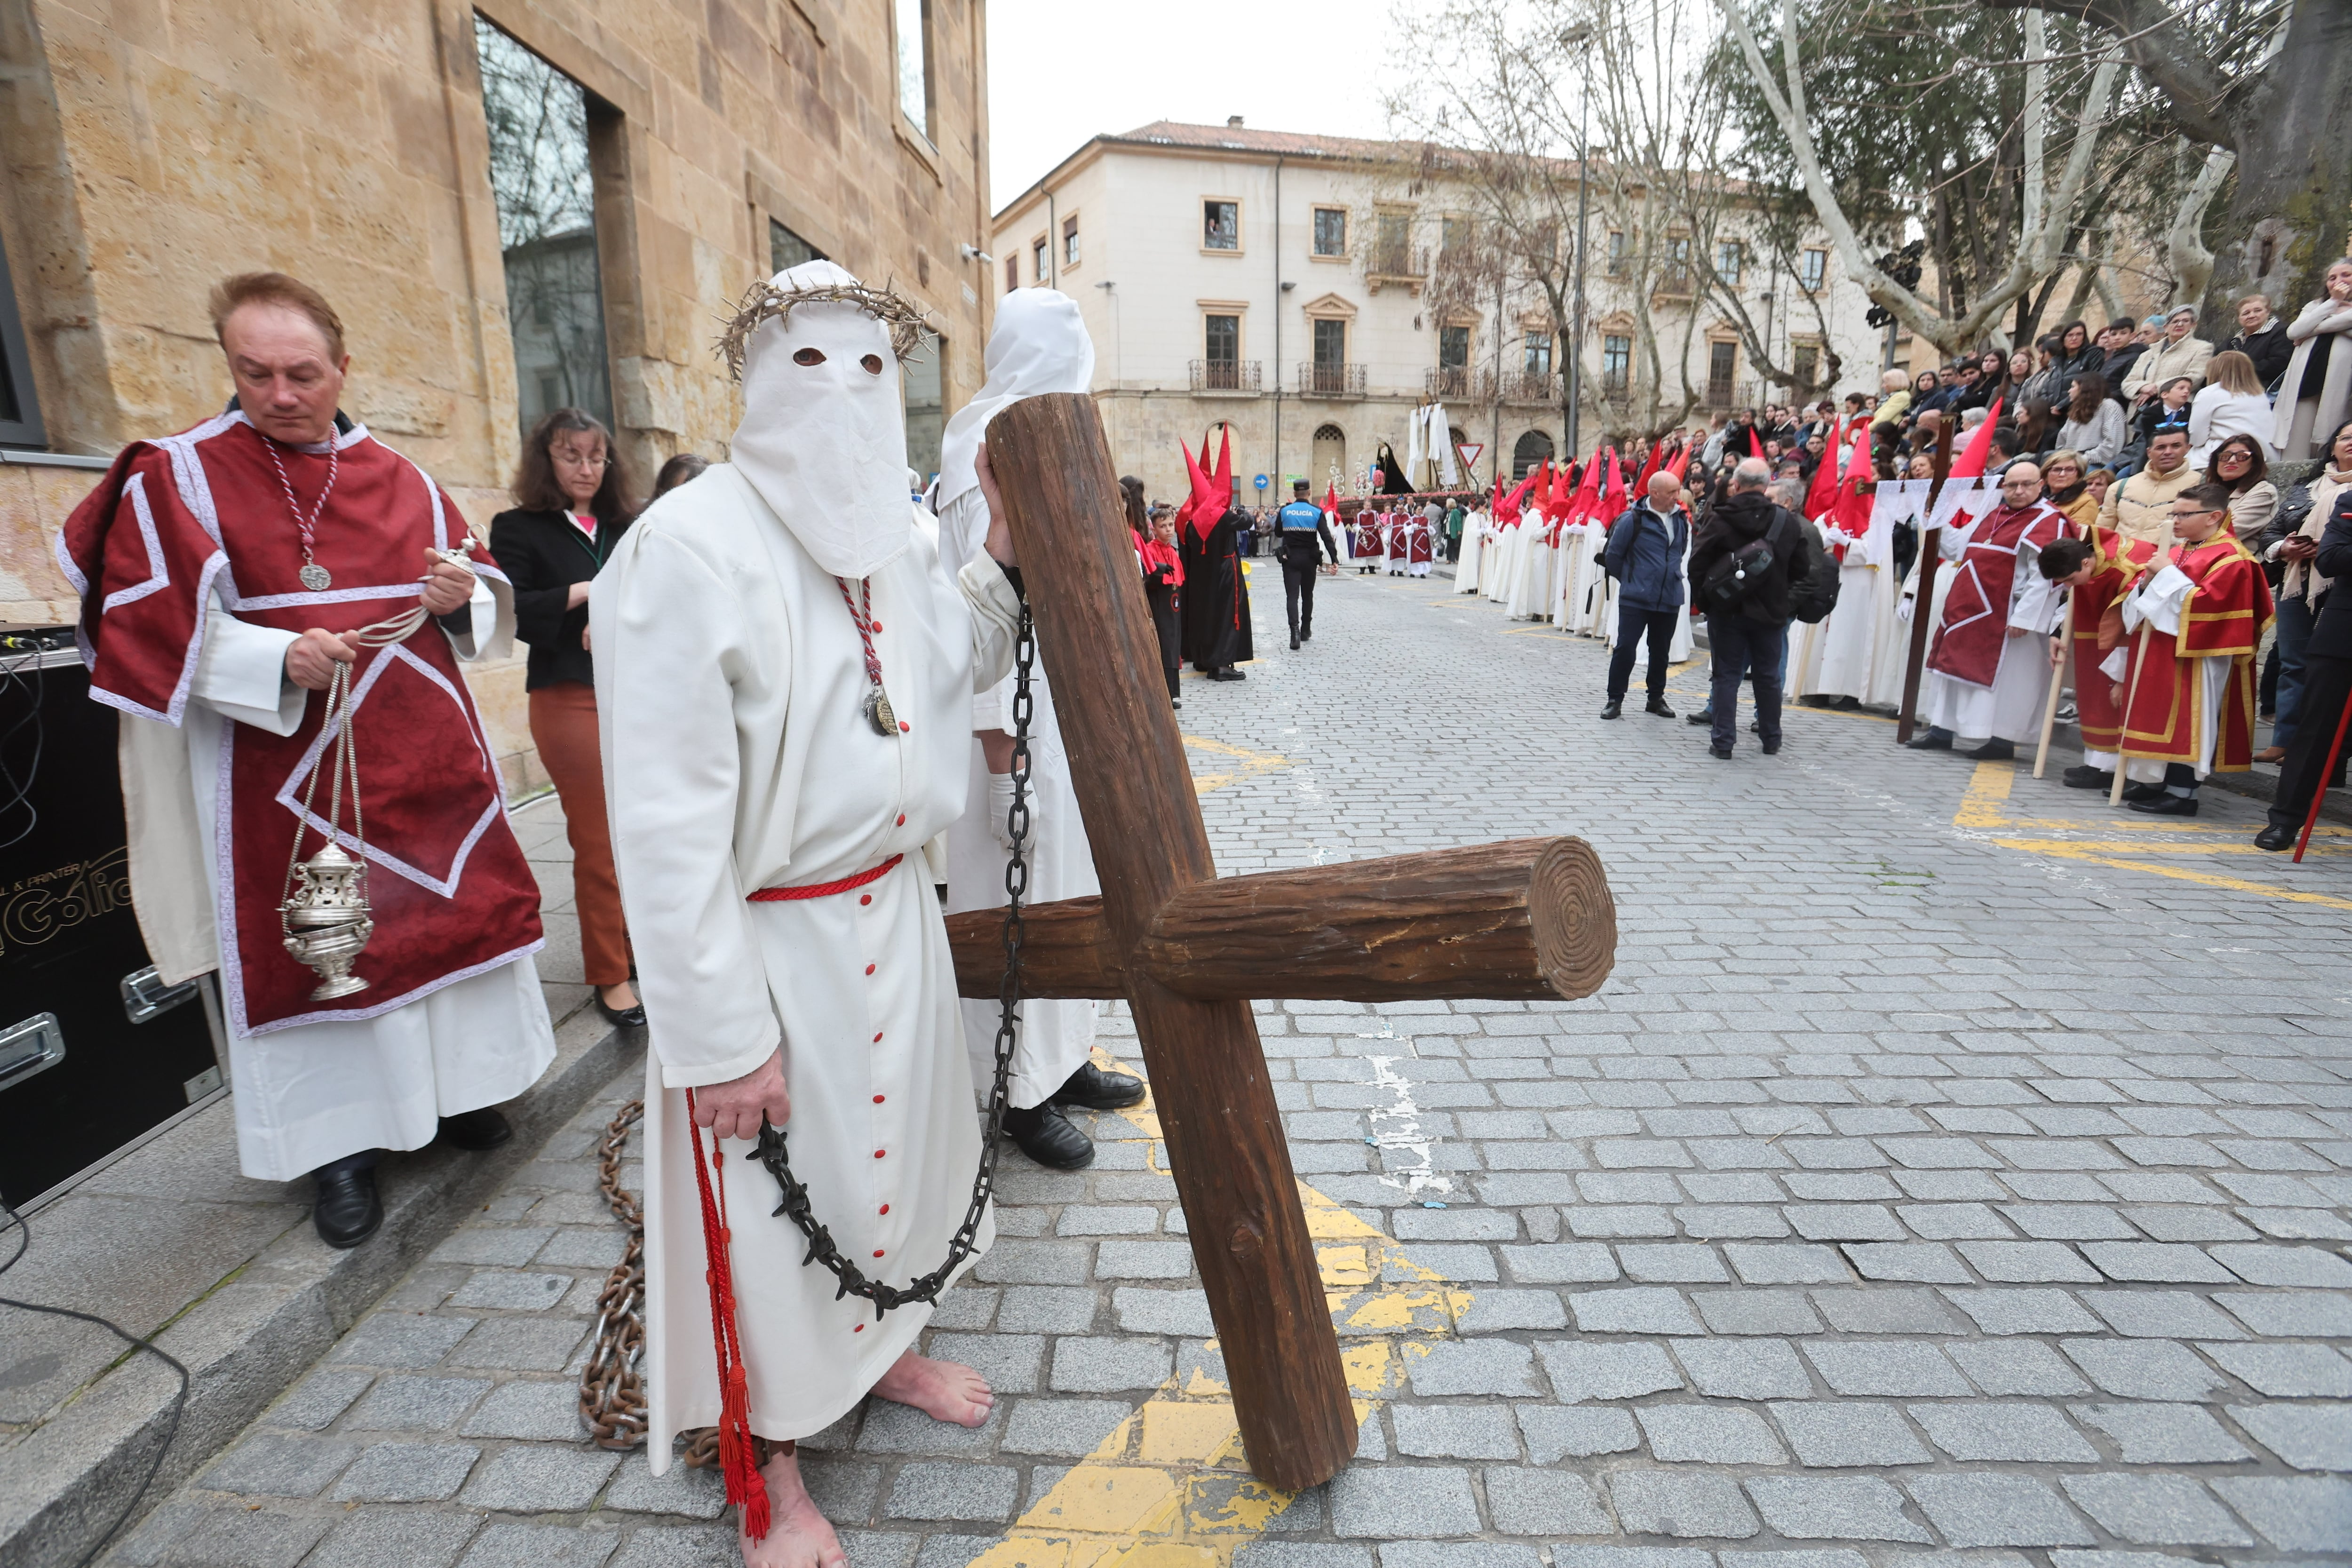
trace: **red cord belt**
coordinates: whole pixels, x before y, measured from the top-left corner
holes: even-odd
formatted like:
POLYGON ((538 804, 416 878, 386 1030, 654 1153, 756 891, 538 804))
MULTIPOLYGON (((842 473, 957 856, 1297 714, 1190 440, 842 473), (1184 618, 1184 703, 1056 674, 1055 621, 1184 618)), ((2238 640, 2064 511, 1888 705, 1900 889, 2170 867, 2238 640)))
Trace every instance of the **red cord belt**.
POLYGON ((874 882, 897 867, 904 858, 903 854, 894 854, 879 865, 845 878, 822 883, 757 889, 747 895, 748 901, 761 902, 797 900, 823 897, 853 889, 874 882))

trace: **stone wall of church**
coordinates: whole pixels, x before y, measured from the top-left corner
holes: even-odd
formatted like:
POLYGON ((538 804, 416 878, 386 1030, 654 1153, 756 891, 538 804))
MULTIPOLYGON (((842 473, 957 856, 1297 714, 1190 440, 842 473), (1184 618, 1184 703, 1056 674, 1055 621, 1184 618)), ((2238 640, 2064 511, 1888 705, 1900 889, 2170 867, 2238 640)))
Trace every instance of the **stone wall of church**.
MULTIPOLYGON (((945 335, 944 402, 951 409, 978 387, 992 289, 958 248, 987 232, 983 6, 979 0, 933 0, 927 7, 928 89, 920 127, 902 110, 892 0, 381 0, 341 7, 269 0, 0 0, 0 228, 50 450, 104 458, 130 438, 183 428, 216 411, 231 391, 205 308, 209 286, 233 271, 278 268, 319 286, 344 318, 352 361, 346 409, 440 479, 481 527, 499 507, 520 449, 518 388, 475 31, 477 13, 586 89, 605 336, 619 446, 642 488, 673 452, 723 456, 739 402, 709 345, 734 299, 770 269, 772 218, 866 279, 887 279, 929 308, 945 335)), ((94 471, 0 465, 0 620, 64 622, 75 613, 48 542, 94 471)), ((520 664, 476 675, 515 793, 543 784, 524 729, 520 664)))

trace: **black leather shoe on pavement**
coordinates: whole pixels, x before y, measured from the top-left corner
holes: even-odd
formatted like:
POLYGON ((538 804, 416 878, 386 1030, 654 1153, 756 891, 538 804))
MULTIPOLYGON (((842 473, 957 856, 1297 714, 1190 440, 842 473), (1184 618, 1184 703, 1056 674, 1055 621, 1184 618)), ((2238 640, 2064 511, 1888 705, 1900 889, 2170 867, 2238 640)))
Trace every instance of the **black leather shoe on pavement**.
POLYGON ((1140 1102, 1147 1093, 1143 1080, 1131 1075, 1106 1071, 1089 1061, 1074 1072, 1049 1098, 1056 1105, 1075 1105, 1092 1110, 1108 1110, 1122 1109, 1140 1102))
POLYGON ((439 1139, 458 1149, 469 1152, 485 1152, 505 1144, 512 1138, 512 1127, 496 1107, 485 1107, 440 1119, 439 1139))
POLYGON ((1245 673, 1231 667, 1221 667, 1213 670, 1208 674, 1207 679, 1217 681, 1235 681, 1246 679, 1245 673))
POLYGON ((2126 784, 2121 795, 2122 801, 2128 804, 2136 804, 2156 800, 2163 797, 2166 792, 2163 784, 2159 782, 2130 782, 2126 784))
POLYGON ((313 1217, 318 1235, 331 1247, 344 1250, 358 1246, 378 1229, 383 1217, 373 1164, 354 1165, 348 1162, 338 1162, 314 1172, 317 1188, 313 1217))
POLYGON ((646 1026, 646 1016, 641 1001, 625 1009, 616 1009, 604 1001, 601 989, 592 990, 592 997, 598 1012, 609 1022, 622 1028, 641 1028, 646 1026))
POLYGON ((1298 636, 1302 641, 1311 640, 1311 626, 1302 624, 1298 636))
POLYGON ((1711 726, 1712 722, 1711 706, 1688 716, 1686 721, 1691 725, 1702 727, 1711 726))
POLYGON ((1906 743, 1907 749, 1923 750, 1949 750, 1953 748, 1954 736, 1949 731, 1931 727, 1923 734, 1916 736, 1906 743))
POLYGON ((2143 814, 2190 816, 2199 816, 2199 801, 2195 795, 2176 795, 2167 793, 2155 799, 2130 803, 2130 809, 2143 814))
POLYGON ((1298 651, 1300 645, 1300 637, 1294 632, 1289 638, 1289 651, 1298 651))
POLYGON ((1769 756, 1777 755, 1781 748, 1781 742, 1774 741, 1762 742, 1760 749, 1763 755, 1769 756))
POLYGON ((1606 703, 1600 716, 1604 721, 1616 720, 1622 717, 1622 699, 1609 699, 1606 703))
POLYGON ((2013 760, 2015 756, 2014 743, 2004 738, 1995 737, 1987 741, 1983 745, 1962 753, 1975 760, 2013 760))
POLYGON ((1644 709, 1646 713, 1670 719, 1675 717, 1675 711, 1666 702, 1663 696, 1654 696, 1649 699, 1644 709))
POLYGON ((1050 1104, 1030 1109, 1007 1108, 1003 1120, 1004 1131, 1025 1154, 1041 1165, 1062 1170, 1084 1169, 1096 1159, 1093 1142, 1050 1104))
POLYGON ((2256 847, 2267 851, 2285 851, 2293 847, 2296 835, 2294 829, 2284 826, 2273 825, 2265 827, 2254 839, 2256 847))
POLYGON ((2069 788, 2107 790, 2113 788, 2113 772, 2082 764, 2066 768, 2062 774, 2062 784, 2069 788))
POLYGON ((1718 760, 1731 760, 1734 754, 1730 747, 1717 746, 1710 743, 1709 750, 1710 755, 1718 760))

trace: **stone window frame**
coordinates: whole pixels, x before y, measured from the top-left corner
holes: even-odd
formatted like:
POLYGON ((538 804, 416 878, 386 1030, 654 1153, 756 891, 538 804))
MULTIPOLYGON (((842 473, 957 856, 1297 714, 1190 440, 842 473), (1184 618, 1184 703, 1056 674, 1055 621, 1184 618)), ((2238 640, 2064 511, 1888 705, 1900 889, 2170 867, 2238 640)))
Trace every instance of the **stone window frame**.
POLYGON ((1236 258, 1246 254, 1246 236, 1244 205, 1242 197, 1205 191, 1198 199, 1196 209, 1200 215, 1203 227, 1199 231, 1198 249, 1202 256, 1219 258, 1236 258), (1234 245, 1230 247, 1211 247, 1207 242, 1207 206, 1213 203, 1231 205, 1234 214, 1234 245))
POLYGON ((1238 365, 1249 362, 1247 336, 1249 306, 1246 300, 1202 299, 1196 300, 1196 342, 1201 345, 1203 363, 1207 361, 1207 321, 1211 316, 1231 316, 1236 318, 1234 363, 1238 365))
POLYGON ((1317 262, 1346 264, 1351 259, 1350 210, 1346 205, 1338 203, 1313 203, 1310 206, 1309 260, 1317 262), (1339 250, 1327 252, 1317 247, 1316 221, 1325 212, 1337 213, 1339 217, 1341 231, 1340 245, 1339 250))
POLYGON ((1079 242, 1081 234, 1079 209, 1073 209, 1070 213, 1062 216, 1060 224, 1058 271, 1077 270, 1080 266, 1079 242))

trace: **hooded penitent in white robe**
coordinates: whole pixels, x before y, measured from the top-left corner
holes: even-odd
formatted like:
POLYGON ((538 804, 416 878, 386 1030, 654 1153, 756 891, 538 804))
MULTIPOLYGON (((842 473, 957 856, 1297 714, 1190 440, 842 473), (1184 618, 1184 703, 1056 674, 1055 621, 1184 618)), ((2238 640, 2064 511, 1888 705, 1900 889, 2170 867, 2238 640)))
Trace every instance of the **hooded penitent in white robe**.
MULTIPOLYGON (((650 1463, 666 1471, 675 1433, 719 1421, 720 1396, 686 1090, 740 1079, 780 1050, 793 1107, 786 1131, 793 1168, 838 1246, 869 1275, 900 1285, 939 1266, 968 1203, 982 1147, 942 917, 922 847, 963 815, 970 781, 972 699, 1009 668, 1019 600, 1001 569, 985 557, 951 576, 914 525, 907 500, 898 365, 885 327, 849 303, 805 301, 751 333, 732 458, 652 503, 614 552, 590 596, 614 847, 649 1018, 645 1153, 650 1463), (881 734, 868 719, 869 674, 844 586, 870 585, 871 639, 899 731, 881 734), (887 868, 869 882, 820 896, 753 903, 753 891, 820 886, 887 868)), ((836 1287, 777 1205, 778 1184, 740 1141, 719 1144, 752 1432, 779 1440, 814 1434, 853 1407, 915 1341, 930 1310, 910 1305, 884 1316, 836 1287)), ((840 268, 813 261, 773 280, 782 290, 847 281, 840 268)), ((994 1239, 992 1214, 976 1235, 982 1250, 994 1239)))
MULTIPOLYGON (((989 519, 976 472, 976 455, 989 419, 1024 396, 1089 391, 1095 356, 1076 301, 1055 290, 1032 288, 1009 293, 1000 301, 985 357, 985 384, 949 422, 944 435, 939 504, 940 559, 950 574, 981 559, 989 519)), ((1043 660, 1032 672, 1030 830, 1025 850, 1028 903, 1089 896, 1100 891, 1043 660)), ((1095 1031, 1094 1003, 1081 998, 1023 1002, 1009 1089, 1009 1104, 1024 1110, 1043 1103, 1088 1059, 1095 1031)), ((967 810, 947 832, 947 913, 1003 907, 1008 854, 997 836, 984 754, 976 738, 971 747, 967 810)), ((992 1079, 1000 1009, 995 1000, 964 999, 960 1004, 974 1087, 984 1100, 992 1079)), ((971 730, 1013 732, 1013 679, 1010 676, 972 699, 971 730)))
POLYGON ((1845 538, 1837 605, 1808 637, 1795 690, 1801 696, 1851 697, 1872 705, 1900 702, 1901 662, 1885 657, 1885 648, 1896 636, 1894 531, 1895 522, 1907 515, 1915 521, 1924 481, 1900 481, 1921 486, 1917 493, 1899 488, 1896 480, 1877 485, 1867 529, 1858 537, 1845 538), (1891 693, 1882 684, 1890 669, 1895 677, 1891 693))
POLYGON ((1486 536, 1492 521, 1484 510, 1471 511, 1465 519, 1461 547, 1456 564, 1456 592, 1466 594, 1478 592, 1481 566, 1486 548, 1486 536))
POLYGON ((1530 517, 1519 531, 1528 537, 1515 543, 1511 563, 1511 575, 1505 600, 1507 614, 1512 619, 1542 617, 1549 610, 1553 563, 1556 552, 1549 538, 1549 530, 1530 517))

